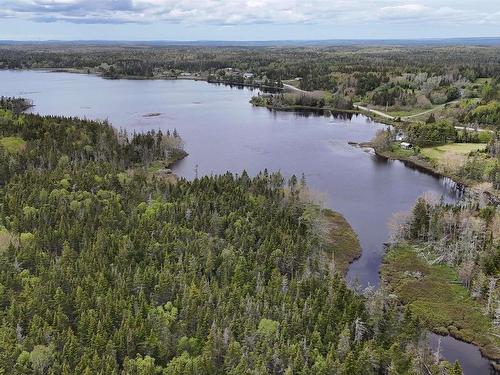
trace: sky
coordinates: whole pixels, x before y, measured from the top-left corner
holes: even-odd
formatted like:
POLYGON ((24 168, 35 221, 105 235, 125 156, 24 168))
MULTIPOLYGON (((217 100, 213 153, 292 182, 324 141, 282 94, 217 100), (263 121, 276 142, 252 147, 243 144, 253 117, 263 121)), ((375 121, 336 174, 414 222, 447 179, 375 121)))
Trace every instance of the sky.
POLYGON ((500 37, 500 0, 426 0, 404 1, 382 0, 150 0, 0 0, 0 40, 174 40, 179 41, 202 40, 301 40, 342 39, 403 39, 469 37, 500 37))

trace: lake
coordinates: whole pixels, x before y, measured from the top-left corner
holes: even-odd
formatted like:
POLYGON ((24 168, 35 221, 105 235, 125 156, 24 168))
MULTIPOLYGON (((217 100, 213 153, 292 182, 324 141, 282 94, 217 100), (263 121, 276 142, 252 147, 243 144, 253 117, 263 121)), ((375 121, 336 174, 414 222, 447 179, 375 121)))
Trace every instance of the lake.
MULTIPOLYGON (((458 194, 453 182, 409 168, 399 161, 387 161, 365 150, 351 146, 346 142, 360 142, 369 140, 386 125, 379 124, 362 115, 339 116, 294 112, 277 112, 251 106, 249 99, 258 92, 247 88, 234 88, 197 81, 129 80, 105 80, 95 76, 35 71, 0 71, 0 95, 28 97, 33 100, 35 107, 30 110, 36 113, 85 117, 93 119, 108 119, 115 127, 140 132, 152 129, 172 130, 176 128, 185 142, 189 156, 174 166, 175 173, 189 179, 196 175, 219 174, 228 171, 240 173, 244 170, 253 175, 266 168, 270 171, 279 171, 287 177, 294 174, 300 177, 303 172, 309 186, 323 194, 325 205, 343 214, 358 234, 363 252, 362 257, 351 265, 347 279, 365 286, 379 284, 379 270, 384 250, 383 245, 389 237, 387 222, 394 213, 409 210, 420 195, 431 192, 450 201, 456 200, 458 194)), ((470 348, 466 355, 457 354, 466 374, 488 373, 488 361, 481 357, 477 348, 467 344, 470 348)), ((441 343, 442 352, 454 359, 457 352, 453 347, 454 339, 448 338, 441 343)))

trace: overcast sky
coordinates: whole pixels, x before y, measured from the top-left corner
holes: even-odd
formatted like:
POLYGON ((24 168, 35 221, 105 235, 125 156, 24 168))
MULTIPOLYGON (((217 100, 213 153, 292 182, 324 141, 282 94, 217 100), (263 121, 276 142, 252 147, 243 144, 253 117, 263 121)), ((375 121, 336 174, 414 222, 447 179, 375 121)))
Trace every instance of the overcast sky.
POLYGON ((118 40, 236 40, 327 39, 415 38, 446 37, 500 36, 500 0, 426 0, 404 1, 379 0, 159 0, 0 0, 0 39, 29 40, 58 39, 62 40, 91 39, 118 40))

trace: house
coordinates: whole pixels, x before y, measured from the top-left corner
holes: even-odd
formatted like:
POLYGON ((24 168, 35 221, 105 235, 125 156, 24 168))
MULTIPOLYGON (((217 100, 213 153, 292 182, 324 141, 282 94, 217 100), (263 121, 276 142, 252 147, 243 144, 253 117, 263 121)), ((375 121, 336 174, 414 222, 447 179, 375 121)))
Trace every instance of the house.
POLYGON ((249 72, 247 72, 243 74, 243 78, 245 79, 249 79, 254 77, 254 74, 249 72))
POLYGON ((400 145, 401 148, 404 149, 411 149, 413 147, 411 143, 405 142, 401 142, 400 145))
POLYGON ((399 142, 404 141, 405 137, 404 133, 400 132, 398 132, 395 137, 395 140, 399 142))

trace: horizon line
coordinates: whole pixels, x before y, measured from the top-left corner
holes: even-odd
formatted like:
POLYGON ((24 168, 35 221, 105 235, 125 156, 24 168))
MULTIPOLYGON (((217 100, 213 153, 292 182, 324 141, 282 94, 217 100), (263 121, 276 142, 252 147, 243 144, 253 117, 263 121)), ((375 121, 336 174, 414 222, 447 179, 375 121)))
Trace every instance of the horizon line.
POLYGON ((500 35, 497 36, 464 36, 442 37, 425 37, 403 38, 356 38, 333 38, 313 39, 309 38, 287 39, 4 39, 0 38, 0 42, 86 42, 102 41, 109 42, 288 42, 306 42, 310 41, 314 42, 331 41, 393 41, 406 40, 410 41, 431 40, 445 40, 468 39, 500 39, 500 35))

